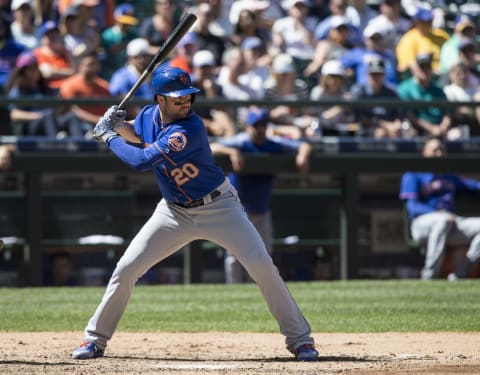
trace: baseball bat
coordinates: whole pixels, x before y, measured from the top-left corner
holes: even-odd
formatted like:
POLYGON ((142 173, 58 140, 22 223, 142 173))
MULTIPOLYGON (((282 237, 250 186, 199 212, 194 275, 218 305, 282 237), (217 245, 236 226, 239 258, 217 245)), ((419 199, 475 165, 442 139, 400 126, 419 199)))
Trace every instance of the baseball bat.
POLYGON ((134 94, 147 77, 155 68, 159 64, 165 60, 181 39, 193 25, 197 18, 194 14, 187 12, 181 19, 166 41, 159 49, 152 59, 147 67, 126 95, 122 99, 118 106, 119 109, 123 109, 126 103, 134 94))

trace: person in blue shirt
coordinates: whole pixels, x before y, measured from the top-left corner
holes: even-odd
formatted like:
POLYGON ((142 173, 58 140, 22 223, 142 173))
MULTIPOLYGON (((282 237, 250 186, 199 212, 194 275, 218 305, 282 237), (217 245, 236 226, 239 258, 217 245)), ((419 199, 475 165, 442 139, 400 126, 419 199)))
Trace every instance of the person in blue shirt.
MULTIPOLYGON (((230 138, 225 138, 218 142, 211 144, 212 151, 216 154, 225 154, 229 156, 231 161, 233 172, 229 174, 230 180, 238 192, 241 201, 250 219, 257 229, 261 236, 269 253, 272 254, 272 219, 270 209, 271 197, 275 182, 275 175, 252 175, 242 173, 243 163, 242 154, 253 153, 296 153, 296 165, 301 173, 306 174, 309 170, 309 158, 312 147, 308 142, 295 141, 284 138, 267 136, 267 128, 269 120, 269 112, 264 109, 250 109, 247 117, 245 131, 230 138)), ((233 255, 227 253, 225 260, 226 283, 239 283, 247 281, 247 273, 233 255)))
POLYGON ((192 86, 191 79, 187 72, 179 68, 167 67, 162 69, 153 77, 152 86, 154 104, 146 105, 136 117, 133 125, 125 121, 125 111, 113 106, 107 111, 94 128, 94 137, 107 144, 110 150, 127 165, 139 171, 152 171, 158 184, 162 197, 148 220, 131 242, 116 266, 101 302, 86 326, 84 341, 71 353, 74 359, 91 359, 103 356, 107 343, 111 338, 126 307, 136 282, 149 269, 193 240, 205 239, 227 249, 238 258, 258 285, 272 314, 276 319, 282 333, 286 338, 287 349, 300 361, 312 361, 318 359, 310 327, 287 288, 265 247, 260 236, 242 208, 237 192, 213 157, 204 125, 199 116, 192 111, 191 106, 198 89, 192 86), (129 143, 120 134, 125 137, 138 139, 136 146, 129 143))
MULTIPOLYGON (((400 199, 406 202, 406 206, 411 226, 411 235, 416 242, 427 244, 425 263, 421 273, 422 279, 428 280, 439 276, 441 261, 447 245, 458 246, 465 245, 469 246, 466 256, 463 262, 454 273, 448 275, 449 281, 467 277, 473 265, 480 257, 480 217, 465 217, 455 214, 455 198, 457 193, 464 191, 480 191, 480 181, 462 177, 452 174, 439 174, 428 172, 407 172, 402 177, 401 184, 400 199)), ((431 137, 425 143, 423 150, 423 157, 443 157, 446 153, 445 145, 439 137, 431 137)))

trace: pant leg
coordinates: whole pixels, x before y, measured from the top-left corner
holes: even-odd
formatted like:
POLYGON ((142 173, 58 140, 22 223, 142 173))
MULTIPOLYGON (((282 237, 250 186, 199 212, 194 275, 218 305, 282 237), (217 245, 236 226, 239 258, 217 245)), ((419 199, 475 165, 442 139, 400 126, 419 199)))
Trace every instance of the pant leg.
POLYGON ((426 279, 430 279, 438 275, 440 263, 445 251, 447 240, 455 225, 455 222, 451 220, 451 214, 443 212, 435 212, 422 215, 414 219, 411 226, 412 236, 415 240, 427 244, 427 250, 424 267, 422 271, 422 278, 426 279))
MULTIPOLYGON (((272 244, 273 230, 271 212, 267 210, 267 212, 260 214, 247 213, 249 219, 254 225, 261 237, 269 254, 272 254, 273 248, 272 244)), ((236 259, 233 255, 227 252, 225 258, 224 263, 226 283, 228 284, 235 283, 242 283, 247 281, 248 279, 247 273, 243 267, 236 259)))
POLYGON ((173 253, 192 240, 192 224, 187 215, 182 216, 172 211, 166 202, 162 200, 152 215, 132 241, 117 264, 110 279, 102 300, 94 314, 89 321, 85 330, 85 339, 93 342, 101 348, 105 348, 109 339, 111 338, 128 303, 134 286, 137 281, 147 270, 160 261, 173 253))
POLYGON ((480 217, 465 217, 457 216, 456 225, 456 229, 449 244, 456 245, 467 245, 468 249, 465 258, 455 269, 455 273, 458 277, 463 278, 467 277, 475 263, 480 259, 480 217))
POLYGON ((287 349, 291 351, 303 344, 314 344, 311 336, 311 329, 286 286, 266 249, 262 239, 244 211, 239 201, 235 190, 231 187, 229 192, 225 193, 217 200, 209 205, 196 208, 195 223, 198 237, 214 242, 226 249, 239 260, 251 277, 257 284, 263 295, 270 311, 277 321, 281 332, 286 338, 287 349))

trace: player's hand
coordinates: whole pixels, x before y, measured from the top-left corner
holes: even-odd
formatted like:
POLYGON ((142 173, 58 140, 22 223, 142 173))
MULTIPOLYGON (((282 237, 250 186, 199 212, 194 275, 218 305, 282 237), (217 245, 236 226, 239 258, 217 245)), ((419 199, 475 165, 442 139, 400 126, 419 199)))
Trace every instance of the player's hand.
POLYGON ((114 130, 114 126, 123 122, 127 113, 123 110, 119 110, 117 106, 111 106, 99 120, 95 126, 93 130, 93 135, 96 140, 105 142, 106 144, 112 137, 119 136, 114 130))
POLYGON ((116 126, 124 122, 126 118, 126 111, 122 109, 119 109, 117 105, 114 105, 109 108, 105 113, 103 117, 108 122, 111 124, 112 130, 116 126))

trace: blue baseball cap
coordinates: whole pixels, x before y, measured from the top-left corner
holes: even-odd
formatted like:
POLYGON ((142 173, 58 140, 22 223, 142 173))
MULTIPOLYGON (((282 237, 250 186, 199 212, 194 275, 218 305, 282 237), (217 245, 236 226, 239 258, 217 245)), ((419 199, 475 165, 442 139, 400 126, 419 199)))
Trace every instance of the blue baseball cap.
POLYGON ((269 114, 267 110, 263 109, 253 109, 248 112, 248 113, 246 121, 246 125, 251 126, 252 126, 261 121, 267 121, 269 118, 269 114))
POLYGON ((57 23, 51 20, 50 20, 41 25, 39 29, 38 34, 40 38, 47 34, 49 32, 53 30, 59 30, 58 27, 57 23))
POLYGON ((418 8, 416 12, 413 16, 413 20, 418 21, 422 21, 427 22, 432 20, 433 18, 433 13, 431 9, 423 8, 418 8))

